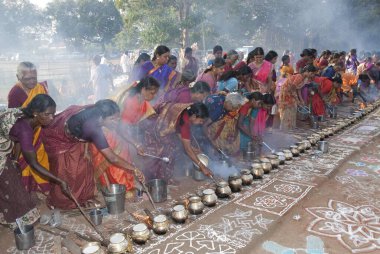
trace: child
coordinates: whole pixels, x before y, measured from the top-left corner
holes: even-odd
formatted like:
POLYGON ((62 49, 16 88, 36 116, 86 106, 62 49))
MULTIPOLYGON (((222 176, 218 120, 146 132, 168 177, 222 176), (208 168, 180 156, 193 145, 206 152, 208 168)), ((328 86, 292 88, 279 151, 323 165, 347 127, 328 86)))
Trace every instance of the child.
POLYGON ((294 70, 292 66, 291 64, 290 66, 290 59, 289 55, 283 55, 281 61, 282 59, 282 65, 281 65, 279 70, 281 75, 281 77, 285 78, 289 76, 294 74, 294 70))

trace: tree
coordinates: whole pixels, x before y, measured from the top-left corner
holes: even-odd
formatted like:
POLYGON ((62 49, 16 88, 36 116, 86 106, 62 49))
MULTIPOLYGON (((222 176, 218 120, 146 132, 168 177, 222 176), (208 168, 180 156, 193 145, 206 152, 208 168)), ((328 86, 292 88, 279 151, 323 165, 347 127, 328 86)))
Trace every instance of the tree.
POLYGON ((50 15, 52 20, 56 22, 56 31, 58 36, 64 39, 66 43, 67 43, 75 48, 80 48, 89 43, 98 43, 105 51, 105 45, 111 42, 115 35, 122 30, 122 19, 112 0, 71 0, 61 1, 57 0, 48 6, 47 11, 48 15, 50 15))

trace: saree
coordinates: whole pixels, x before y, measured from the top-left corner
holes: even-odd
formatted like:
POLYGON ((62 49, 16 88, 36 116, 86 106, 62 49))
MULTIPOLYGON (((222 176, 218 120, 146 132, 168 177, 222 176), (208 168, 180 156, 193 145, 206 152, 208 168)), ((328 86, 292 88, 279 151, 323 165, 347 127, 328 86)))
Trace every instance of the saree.
MULTIPOLYGON (((46 193, 50 190, 50 185, 48 179, 42 176, 36 172, 29 166, 21 154, 18 161, 22 170, 22 181, 28 192, 34 191, 38 191, 46 193)), ((39 82, 27 95, 19 83, 15 85, 14 90, 15 93, 10 93, 9 98, 9 105, 16 105, 16 101, 20 100, 20 95, 23 100, 23 103, 17 107, 25 108, 37 94, 47 94, 47 82, 39 82), (18 98, 14 98, 15 95, 18 98), (16 91, 19 90, 20 92, 16 91)), ((45 151, 44 145, 41 140, 40 135, 41 129, 40 127, 35 130, 33 144, 36 151, 37 157, 37 161, 45 168, 49 171, 49 164, 48 157, 45 151)))
POLYGON ((301 89, 304 85, 304 77, 300 74, 295 74, 287 79, 281 88, 279 99, 280 99, 279 104, 279 110, 281 122, 280 127, 283 130, 294 129, 296 126, 298 100, 297 89, 301 89))
POLYGON ((261 66, 257 67, 255 63, 253 62, 248 65, 252 70, 253 74, 252 73, 252 78, 257 81, 258 81, 259 85, 259 91, 262 93, 269 93, 270 91, 271 86, 271 82, 267 82, 269 81, 271 77, 273 66, 269 61, 264 60, 261 66))
MULTIPOLYGON (((92 143, 91 147, 92 159, 95 168, 99 175, 100 175, 99 180, 102 186, 106 186, 107 182, 125 185, 128 191, 134 189, 134 175, 130 172, 128 172, 121 168, 110 164, 97 148, 92 143)), ((154 109, 151 106, 148 101, 144 101, 140 102, 138 94, 134 96, 122 99, 122 105, 121 122, 127 125, 130 135, 138 135, 136 128, 138 122, 155 113, 154 109)), ((115 131, 104 129, 105 136, 110 148, 118 155, 130 163, 132 162, 132 157, 136 156, 135 148, 129 144, 115 131)))
POLYGON ((145 77, 149 76, 153 77, 159 81, 160 85, 160 90, 166 91, 175 87, 176 82, 180 75, 177 75, 177 72, 175 71, 166 64, 165 64, 161 66, 155 67, 151 61, 148 61, 142 65, 138 76, 139 80, 140 80, 145 77))
POLYGON ((25 224, 33 224, 39 217, 39 213, 31 199, 30 195, 24 187, 21 178, 21 170, 17 167, 19 166, 10 159, 14 142, 9 138, 9 132, 21 114, 20 109, 11 108, 9 109, 1 109, 0 112, 0 224, 8 224, 15 228, 15 220, 20 217, 25 224))
MULTIPOLYGON (((94 197, 95 186, 94 179, 94 169, 93 165, 87 156, 87 143, 82 142, 75 138, 68 135, 65 130, 65 124, 69 118, 85 108, 87 106, 71 106, 54 117, 52 123, 42 129, 42 140, 49 158, 50 168, 51 172, 56 176, 67 182, 68 185, 72 193, 79 203, 83 204, 94 197)), ((59 185, 53 184, 48 199, 48 204, 61 209, 71 209, 76 207, 74 202, 64 194, 63 194, 59 185)))
MULTIPOLYGON (((250 129, 251 119, 252 118, 254 126, 255 124, 255 120, 258 114, 259 109, 255 108, 252 109, 250 109, 247 114, 244 118, 243 123, 243 125, 249 129, 250 129)), ((243 131, 240 131, 240 148, 244 150, 247 150, 248 146, 248 143, 252 141, 251 137, 247 136, 243 131)), ((252 128, 255 126, 251 127, 252 128)))
POLYGON ((180 103, 164 103, 156 108, 157 114, 139 123, 139 127, 143 134, 142 139, 143 148, 146 153, 161 157, 167 157, 171 160, 167 164, 161 160, 154 159, 143 157, 145 158, 140 158, 138 163, 144 171, 144 174, 147 179, 163 179, 167 181, 173 178, 175 158, 180 151, 182 145, 177 133, 177 126, 178 120, 184 110, 192 104, 188 103, 182 104, 180 103))
POLYGON ((209 138, 213 145, 219 148, 228 154, 233 155, 238 155, 240 148, 240 132, 237 124, 239 115, 237 110, 233 112, 227 112, 221 119, 217 121, 212 123, 208 128, 208 134, 209 138))
POLYGON ((155 105, 159 105, 163 103, 190 103, 192 102, 190 88, 188 87, 178 87, 180 88, 175 88, 168 91, 164 94, 159 97, 155 105))

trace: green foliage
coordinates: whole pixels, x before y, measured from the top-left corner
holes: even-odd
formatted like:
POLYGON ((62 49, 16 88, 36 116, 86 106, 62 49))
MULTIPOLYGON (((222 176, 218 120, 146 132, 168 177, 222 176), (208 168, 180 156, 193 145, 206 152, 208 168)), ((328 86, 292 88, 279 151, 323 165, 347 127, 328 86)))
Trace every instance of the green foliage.
POLYGON ((47 13, 56 23, 57 35, 64 39, 66 43, 76 48, 81 48, 87 43, 97 43, 101 45, 103 49, 107 43, 110 43, 117 33, 119 33, 122 29, 122 19, 112 0, 105 0, 101 1, 95 0, 73 0, 61 1, 57 0, 48 6, 47 13))

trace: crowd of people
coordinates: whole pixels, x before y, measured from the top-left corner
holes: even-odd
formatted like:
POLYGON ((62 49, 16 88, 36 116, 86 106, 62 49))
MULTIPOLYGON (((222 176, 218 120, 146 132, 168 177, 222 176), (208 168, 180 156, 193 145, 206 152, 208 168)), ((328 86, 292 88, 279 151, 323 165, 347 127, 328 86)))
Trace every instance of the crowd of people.
POLYGON ((10 91, 8 97, 8 108, 0 110, 0 223, 15 226, 16 218, 33 224, 39 217, 31 196, 31 192, 41 192, 48 196, 47 202, 50 207, 68 209, 76 207, 70 195, 74 196, 81 204, 89 206, 95 203, 96 183, 105 186, 114 183, 125 185, 128 191, 132 191, 149 179, 163 179, 173 184, 174 164, 179 154, 185 154, 207 176, 213 176, 212 170, 202 163, 197 154, 221 151, 233 158, 239 158, 248 148, 249 144, 261 144, 264 133, 270 133, 275 129, 285 132, 296 128, 298 110, 307 108, 311 115, 323 118, 344 100, 361 100, 363 104, 370 103, 378 98, 380 87, 380 63, 378 53, 360 60, 355 49, 345 52, 322 51, 319 55, 316 49, 304 49, 296 63, 292 53, 287 51, 282 54, 280 68, 275 68, 279 55, 273 49, 265 53, 263 48, 257 47, 243 59, 241 53, 231 49, 225 53, 220 45, 214 46, 214 56, 208 60, 206 69, 202 69, 191 48, 185 48, 180 71, 177 66, 178 58, 170 54, 169 47, 160 44, 151 56, 143 52, 137 59, 129 75, 128 85, 114 97, 109 98, 113 83, 109 73, 102 65, 98 55, 93 59, 94 67, 90 81, 95 83, 94 92, 97 103, 82 106, 74 105, 56 114, 56 102, 49 96, 47 82, 38 82, 36 66, 29 62, 21 62, 16 72, 18 81, 10 91), (146 155, 169 158, 169 162, 155 159, 146 155))

